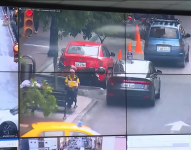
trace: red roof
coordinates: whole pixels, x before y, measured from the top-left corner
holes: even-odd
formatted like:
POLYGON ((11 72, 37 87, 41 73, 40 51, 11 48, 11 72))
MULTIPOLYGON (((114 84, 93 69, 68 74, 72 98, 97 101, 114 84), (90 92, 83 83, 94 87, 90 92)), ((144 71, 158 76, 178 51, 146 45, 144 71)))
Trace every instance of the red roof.
POLYGON ((103 44, 93 42, 85 41, 74 41, 69 43, 71 45, 84 45, 95 46, 99 46, 103 44))

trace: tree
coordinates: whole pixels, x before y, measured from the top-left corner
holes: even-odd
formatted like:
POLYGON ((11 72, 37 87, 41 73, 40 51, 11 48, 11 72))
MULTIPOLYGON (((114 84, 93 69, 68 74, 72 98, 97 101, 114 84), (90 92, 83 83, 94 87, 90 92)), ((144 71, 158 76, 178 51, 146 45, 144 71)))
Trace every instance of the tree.
POLYGON ((107 36, 119 36, 119 34, 123 35, 124 38, 125 32, 125 28, 123 22, 125 19, 125 15, 127 15, 123 13, 107 12, 91 12, 91 16, 93 16, 89 20, 84 29, 82 29, 84 36, 84 38, 86 38, 90 39, 92 35, 90 34, 93 32, 97 34, 98 38, 99 38, 101 43, 103 43, 103 42, 107 36))
POLYGON ((35 112, 30 111, 29 108, 30 107, 38 107, 42 109, 44 116, 48 116, 50 113, 54 113, 58 108, 58 106, 56 102, 56 98, 52 95, 52 92, 53 88, 48 85, 46 81, 43 81, 42 86, 42 92, 39 91, 37 85, 36 87, 36 83, 31 78, 31 82, 34 86, 35 87, 30 87, 26 89, 21 89, 20 92, 21 99, 20 100, 20 114, 32 115, 35 112))

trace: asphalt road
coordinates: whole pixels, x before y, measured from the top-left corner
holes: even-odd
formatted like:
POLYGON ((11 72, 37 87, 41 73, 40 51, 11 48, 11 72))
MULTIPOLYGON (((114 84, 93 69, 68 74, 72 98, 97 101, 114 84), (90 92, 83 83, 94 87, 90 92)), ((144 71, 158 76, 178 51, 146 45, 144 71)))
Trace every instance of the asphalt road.
MULTIPOLYGON (((0 36, 1 34, 0 46, 0 88, 1 102, 0 109, 10 109, 18 105, 18 64, 13 62, 13 43, 11 35, 9 32, 8 27, 2 25, 2 20, 0 20, 0 36)), ((3 18, 3 13, 1 7, 0 10, 0 18, 3 18)))

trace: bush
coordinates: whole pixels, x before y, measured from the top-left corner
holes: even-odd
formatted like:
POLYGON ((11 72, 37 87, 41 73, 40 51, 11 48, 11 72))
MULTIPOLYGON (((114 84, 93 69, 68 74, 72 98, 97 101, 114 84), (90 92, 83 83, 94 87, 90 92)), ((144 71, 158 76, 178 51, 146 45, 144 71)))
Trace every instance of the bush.
POLYGON ((44 116, 46 117, 50 115, 50 113, 55 113, 58 108, 58 106, 56 102, 56 98, 52 95, 52 90, 54 89, 50 86, 48 84, 46 81, 43 81, 42 86, 42 91, 41 93, 36 85, 35 81, 31 79, 31 83, 34 84, 34 87, 29 87, 26 89, 24 88, 20 90, 20 114, 25 114, 29 116, 34 114, 33 113, 29 108, 30 107, 36 107, 40 108, 43 112, 44 116))

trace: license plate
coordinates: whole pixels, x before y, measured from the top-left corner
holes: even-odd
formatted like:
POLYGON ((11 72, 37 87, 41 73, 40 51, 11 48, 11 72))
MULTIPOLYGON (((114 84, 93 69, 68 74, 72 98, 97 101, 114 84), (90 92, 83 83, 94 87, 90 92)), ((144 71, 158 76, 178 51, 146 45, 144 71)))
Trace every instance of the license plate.
POLYGON ((135 84, 131 83, 122 83, 122 87, 131 88, 135 88, 135 84))
POLYGON ((170 52, 170 47, 157 47, 157 51, 162 52, 170 52))
POLYGON ((86 63, 79 62, 75 62, 75 66, 78 67, 86 67, 86 63))

